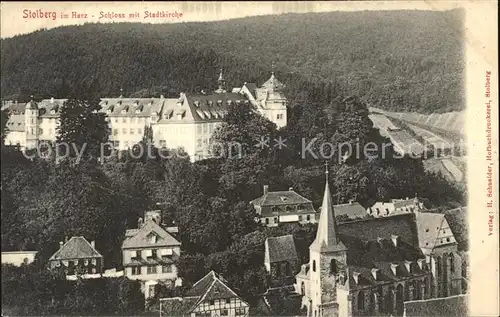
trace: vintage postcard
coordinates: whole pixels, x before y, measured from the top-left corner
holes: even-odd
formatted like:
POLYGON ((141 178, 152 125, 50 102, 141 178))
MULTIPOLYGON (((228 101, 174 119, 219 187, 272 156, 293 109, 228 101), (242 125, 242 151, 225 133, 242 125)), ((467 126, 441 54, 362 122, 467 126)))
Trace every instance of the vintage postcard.
POLYGON ((498 111, 498 5, 496 1, 456 1, 138 2, 1 2, 1 208, 2 316, 301 316, 305 317, 392 316, 499 316, 498 111))

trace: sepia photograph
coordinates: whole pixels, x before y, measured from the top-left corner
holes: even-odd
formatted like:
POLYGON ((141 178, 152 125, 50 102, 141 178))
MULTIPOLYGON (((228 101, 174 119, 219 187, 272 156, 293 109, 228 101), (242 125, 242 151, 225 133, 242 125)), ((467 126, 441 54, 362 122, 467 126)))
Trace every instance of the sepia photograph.
POLYGON ((275 316, 318 317, 385 316, 425 317, 434 316, 495 316, 499 315, 498 224, 498 122, 497 3, 493 1, 269 2, 1 2, 1 210, 2 316, 140 316, 211 317, 275 316))

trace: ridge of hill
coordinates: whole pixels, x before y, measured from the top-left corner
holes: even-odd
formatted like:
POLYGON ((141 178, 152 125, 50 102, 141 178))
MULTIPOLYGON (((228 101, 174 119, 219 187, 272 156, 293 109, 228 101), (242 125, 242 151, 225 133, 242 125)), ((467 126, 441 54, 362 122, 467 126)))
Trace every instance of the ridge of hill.
POLYGON ((240 85, 245 81, 262 83, 269 75, 274 63, 277 73, 299 74, 311 82, 331 82, 345 95, 357 95, 368 104, 392 111, 411 111, 423 113, 457 111, 464 109, 463 10, 439 11, 372 11, 287 14, 276 16, 262 16, 223 21, 169 24, 117 23, 59 27, 1 40, 2 96, 21 99, 31 95, 63 97, 68 88, 91 84, 102 95, 118 95, 121 87, 129 95, 142 89, 164 87, 168 95, 214 88, 217 69, 224 68, 227 81, 233 86, 240 85))

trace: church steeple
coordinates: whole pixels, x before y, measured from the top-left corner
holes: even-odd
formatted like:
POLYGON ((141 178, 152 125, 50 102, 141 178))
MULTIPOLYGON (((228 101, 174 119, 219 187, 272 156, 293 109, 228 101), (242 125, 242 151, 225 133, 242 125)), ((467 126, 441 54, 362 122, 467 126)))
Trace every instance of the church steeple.
POLYGON ((328 180, 328 164, 326 163, 326 168, 325 175, 326 181, 324 194, 316 238, 312 244, 310 249, 321 252, 338 251, 346 249, 344 245, 338 236, 338 231, 332 201, 328 180))

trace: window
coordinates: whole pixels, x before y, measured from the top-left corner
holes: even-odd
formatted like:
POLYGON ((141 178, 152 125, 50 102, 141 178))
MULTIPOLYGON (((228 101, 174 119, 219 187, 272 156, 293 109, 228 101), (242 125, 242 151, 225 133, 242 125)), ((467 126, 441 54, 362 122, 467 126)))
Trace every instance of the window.
POLYGON ((313 265, 312 269, 313 267, 313 272, 316 272, 316 262, 317 261, 313 260, 313 265))
POLYGON ((229 304, 231 303, 231 299, 226 299, 226 303, 229 304))
POLYGON ((358 310, 364 310, 364 294, 363 292, 359 292, 358 294, 357 301, 357 306, 358 310))
POLYGON ((266 218, 265 221, 266 225, 270 224, 269 223, 269 218, 266 218))
POLYGON ((123 134, 127 134, 127 129, 125 128, 123 128, 122 131, 123 134))
POLYGON ((113 135, 117 135, 118 133, 118 129, 113 129, 113 135))
POLYGON ((228 316, 228 309, 221 309, 220 314, 220 316, 228 316))
POLYGON ((129 147, 129 143, 130 142, 126 141, 125 140, 124 145, 127 149, 129 147))
POLYGON ((156 266, 148 266, 147 269, 147 274, 155 274, 157 273, 157 269, 156 266))
POLYGON ((210 300, 209 303, 210 306, 213 306, 214 304, 214 300, 210 300))
POLYGON ((279 120, 283 119, 283 114, 277 114, 277 120, 279 120))
POLYGON ((278 217, 276 217, 275 216, 274 221, 275 224, 278 223, 278 217))
POLYGON ((124 117, 122 120, 123 123, 126 123, 127 121, 126 117, 125 119, 124 117))
POLYGON ((149 237, 149 243, 152 243, 153 244, 157 242, 157 236, 155 234, 151 234, 149 237))
POLYGON ((310 215, 307 215, 306 218, 307 221, 310 221, 310 215))
POLYGON ((160 140, 160 147, 162 148, 166 148, 166 140, 160 140))
POLYGON ((299 215, 298 217, 298 221, 301 222, 302 220, 302 215, 299 215))
POLYGON ((173 269, 172 271, 172 265, 163 265, 162 268, 162 273, 172 273, 173 269))
POLYGON ((455 272, 454 258, 453 254, 451 254, 449 255, 450 261, 450 268, 451 272, 455 272))
POLYGON ((243 308, 236 308, 235 313, 236 316, 241 316, 245 315, 245 309, 243 308))
POLYGON ((135 134, 135 131, 132 127, 130 130, 130 134, 132 135, 135 134))
POLYGON ((197 140, 197 146, 198 148, 202 147, 202 140, 203 139, 199 138, 197 140))
POLYGON ((149 285, 149 297, 154 297, 155 289, 155 285, 149 285))
POLYGON ((141 267, 139 266, 135 267, 132 267, 132 269, 131 274, 134 275, 140 275, 141 273, 141 267))
POLYGON ((142 129, 140 128, 137 129, 138 134, 142 134, 142 129))
POLYGON ((114 121, 116 122, 114 123, 118 123, 118 119, 116 117, 114 121))
POLYGON ((135 259, 136 258, 137 259, 141 259, 142 257, 141 250, 137 250, 136 253, 135 259))

